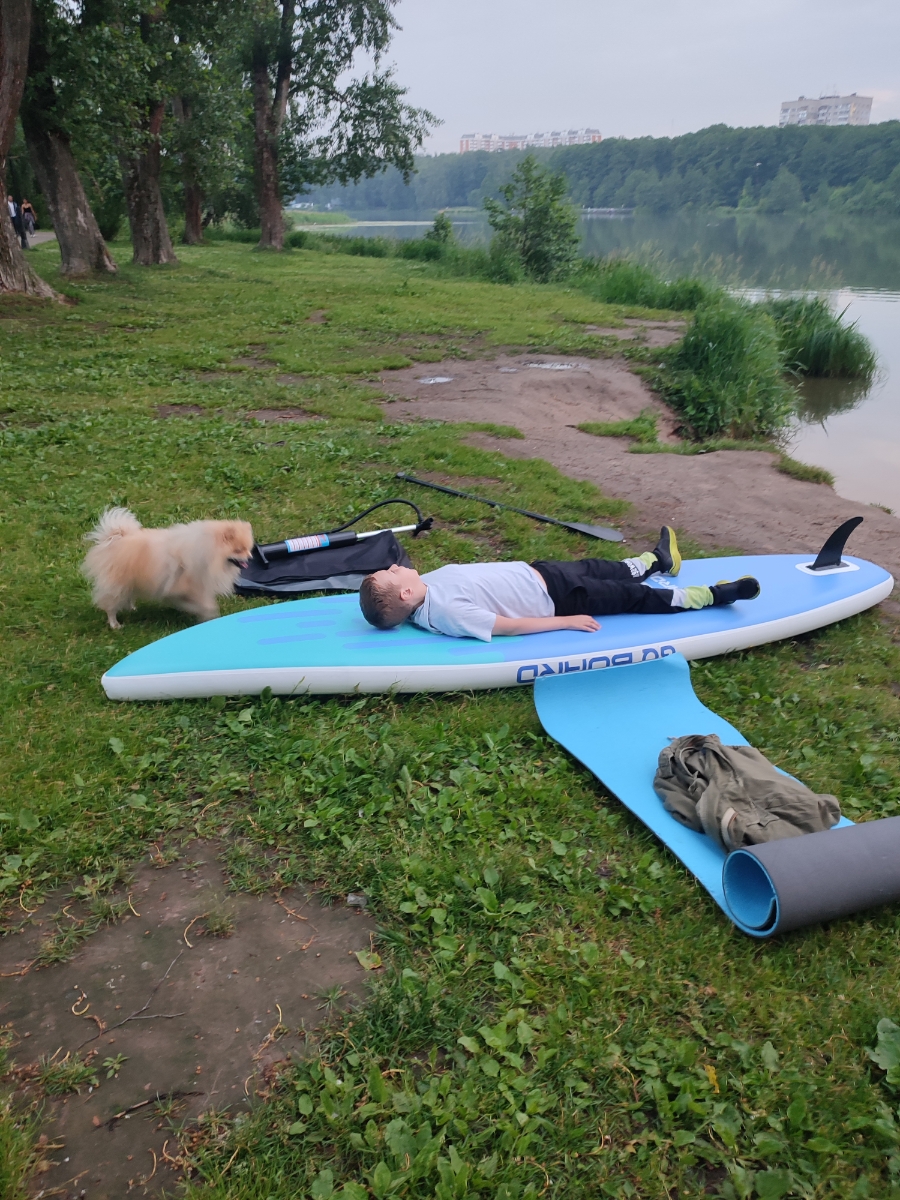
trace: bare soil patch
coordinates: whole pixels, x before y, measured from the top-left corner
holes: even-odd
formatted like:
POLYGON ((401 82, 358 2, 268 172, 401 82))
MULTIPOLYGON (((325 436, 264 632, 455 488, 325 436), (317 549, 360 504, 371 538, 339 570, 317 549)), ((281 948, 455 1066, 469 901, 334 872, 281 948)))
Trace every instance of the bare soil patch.
POLYGON ((524 440, 499 439, 479 432, 470 436, 470 442, 515 458, 544 458, 572 478, 592 481, 610 496, 630 501, 635 509, 620 526, 629 538, 645 537, 667 522, 708 548, 738 548, 747 553, 796 553, 817 551, 829 533, 849 517, 860 514, 866 521, 852 536, 848 551, 881 564, 896 576, 900 573, 900 520, 873 507, 842 498, 829 487, 793 479, 777 471, 777 454, 748 451, 722 451, 695 456, 629 453, 629 439, 594 437, 575 428, 581 423, 632 419, 648 407, 658 414, 662 440, 674 444, 677 418, 620 359, 567 359, 541 355, 505 355, 489 361, 445 361, 424 372, 421 366, 382 373, 382 382, 392 398, 383 409, 390 420, 438 419, 450 422, 491 422, 516 426, 524 435, 524 440), (421 379, 442 377, 449 382, 428 384, 421 379), (545 370, 528 365, 544 362, 545 370))
POLYGON ((230 893, 212 845, 194 844, 185 860, 158 868, 149 859, 140 865, 128 890, 133 912, 89 938, 70 961, 41 969, 26 969, 54 924, 50 904, 31 916, 24 929, 0 941, 0 974, 4 975, 0 1022, 13 1032, 12 1056, 25 1093, 37 1086, 34 1065, 41 1056, 90 1055, 100 1087, 45 1100, 45 1128, 51 1144, 63 1146, 48 1152, 49 1167, 38 1177, 42 1195, 99 1200, 154 1196, 177 1181, 178 1140, 156 1099, 173 1104, 176 1127, 207 1110, 236 1110, 264 1091, 280 1059, 303 1053, 306 1033, 322 1023, 332 1005, 362 994, 364 973, 353 952, 370 949, 373 920, 360 907, 323 908, 316 899, 294 891, 258 896, 230 893), (116 1077, 107 1080, 103 1061, 124 1055, 116 1077), (207 927, 233 929, 230 936, 214 937, 207 927))
POLYGON ((291 373, 277 375, 275 382, 284 386, 299 386, 309 381, 308 377, 303 375, 291 373))
POLYGON ((246 414, 246 419, 269 424, 302 422, 321 419, 315 415, 300 408, 286 408, 282 409, 264 409, 254 410, 246 414))
POLYGON ((327 324, 327 315, 326 310, 314 310, 306 319, 306 323, 315 324, 327 324))
POLYGON ((230 361, 232 366, 254 369, 271 369, 277 365, 274 361, 260 358, 253 356, 239 356, 230 361))
POLYGON ((156 407, 156 415, 157 419, 164 419, 175 417, 202 416, 205 415, 205 410, 200 406, 192 404, 161 404, 156 407))
POLYGON ((233 381, 239 377, 237 373, 232 371, 225 371, 204 370, 193 372, 194 378, 201 383, 214 383, 229 380, 233 381))
POLYGON ((625 318, 623 322, 624 328, 616 327, 604 327, 593 325, 585 325, 582 330, 588 334, 614 337, 622 341, 629 341, 655 348, 672 345, 683 336, 687 324, 682 321, 644 321, 634 318, 625 318))

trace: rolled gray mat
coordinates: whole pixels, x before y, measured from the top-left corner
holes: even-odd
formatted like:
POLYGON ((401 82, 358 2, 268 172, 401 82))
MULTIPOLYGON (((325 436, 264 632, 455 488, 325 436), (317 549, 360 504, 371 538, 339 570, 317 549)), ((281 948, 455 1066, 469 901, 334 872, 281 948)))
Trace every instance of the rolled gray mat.
POLYGON ((765 937, 855 913, 864 909, 900 900, 900 817, 893 817, 770 842, 732 852, 723 863, 723 883, 726 902, 736 924, 750 935, 765 937))

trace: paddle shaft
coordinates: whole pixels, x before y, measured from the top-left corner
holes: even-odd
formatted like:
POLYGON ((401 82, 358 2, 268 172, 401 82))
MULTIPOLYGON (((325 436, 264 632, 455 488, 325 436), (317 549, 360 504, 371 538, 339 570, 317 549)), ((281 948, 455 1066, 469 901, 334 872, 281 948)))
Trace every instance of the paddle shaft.
POLYGON ((395 477, 454 496, 487 504, 492 507, 509 511, 543 522, 548 523, 603 540, 623 540, 617 531, 609 529, 602 532, 591 533, 585 525, 577 523, 570 523, 542 514, 455 489, 417 478, 399 471, 395 477))

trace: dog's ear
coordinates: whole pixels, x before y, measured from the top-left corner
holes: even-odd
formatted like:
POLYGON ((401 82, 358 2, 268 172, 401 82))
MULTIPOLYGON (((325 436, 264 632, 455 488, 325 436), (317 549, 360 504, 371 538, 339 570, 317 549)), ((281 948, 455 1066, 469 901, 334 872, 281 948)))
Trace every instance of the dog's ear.
POLYGON ((224 545, 231 550, 252 550, 253 541, 252 528, 248 522, 227 522, 220 531, 220 537, 224 545))

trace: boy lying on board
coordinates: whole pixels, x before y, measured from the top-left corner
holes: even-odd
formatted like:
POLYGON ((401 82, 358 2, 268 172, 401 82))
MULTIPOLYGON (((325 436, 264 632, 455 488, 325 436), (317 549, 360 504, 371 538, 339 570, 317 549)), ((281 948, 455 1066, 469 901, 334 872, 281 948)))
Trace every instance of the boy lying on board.
POLYGON ((593 632, 601 627, 593 617, 630 612, 652 614, 680 612, 755 598, 761 590, 757 579, 747 576, 732 582, 722 581, 715 585, 665 589, 647 586, 644 581, 656 572, 676 576, 682 564, 673 528, 664 526, 655 550, 620 562, 601 560, 515 562, 448 565, 421 576, 413 568, 397 565, 366 576, 360 590, 360 606, 365 619, 378 629, 390 629, 409 619, 426 630, 455 637, 471 637, 490 642, 492 635, 521 635, 565 629, 593 632))

